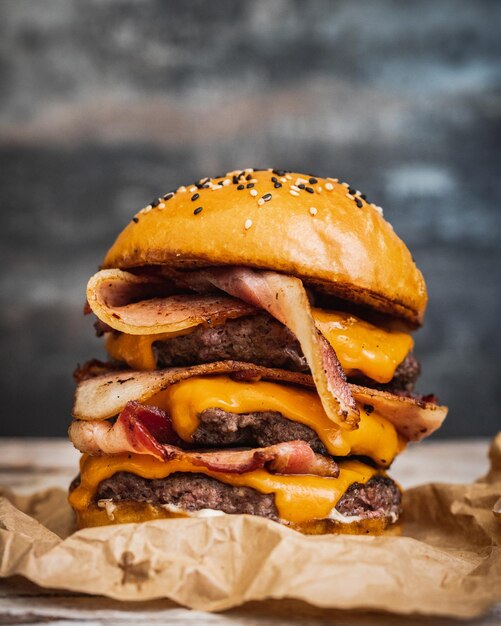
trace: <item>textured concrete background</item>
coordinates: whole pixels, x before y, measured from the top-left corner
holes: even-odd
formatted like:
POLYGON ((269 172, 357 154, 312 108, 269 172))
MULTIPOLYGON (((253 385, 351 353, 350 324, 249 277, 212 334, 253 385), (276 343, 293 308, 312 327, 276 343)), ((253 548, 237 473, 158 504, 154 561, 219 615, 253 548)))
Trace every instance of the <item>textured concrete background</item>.
POLYGON ((431 0, 422 2, 266 0, 258 1, 0 0, 0 148, 2 271, 0 294, 2 435, 63 435, 68 422, 73 388, 71 372, 76 363, 103 354, 89 319, 81 316, 86 281, 119 230, 140 206, 179 183, 247 165, 296 169, 346 179, 380 205, 410 247, 427 280, 431 299, 425 328, 417 334, 417 353, 424 366, 420 390, 437 393, 452 409, 441 436, 491 435, 501 426, 501 374, 499 317, 501 308, 501 158, 501 2, 431 0))

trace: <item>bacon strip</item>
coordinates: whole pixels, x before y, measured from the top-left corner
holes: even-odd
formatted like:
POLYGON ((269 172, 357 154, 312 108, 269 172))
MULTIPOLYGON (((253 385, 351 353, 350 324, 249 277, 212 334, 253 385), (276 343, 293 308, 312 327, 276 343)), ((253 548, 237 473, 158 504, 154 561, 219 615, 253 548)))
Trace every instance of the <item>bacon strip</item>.
MULTIPOLYGON (((359 419, 359 412, 334 349, 316 328, 308 298, 302 282, 297 278, 269 271, 257 271, 243 267, 232 267, 224 269, 204 270, 193 273, 193 288, 198 289, 203 288, 205 282, 256 307, 263 309, 291 330, 298 340, 311 371, 319 395, 326 413, 330 419, 341 427, 347 429, 356 429, 359 419)), ((190 274, 183 274, 182 280, 190 286, 190 274)))
POLYGON ((282 474, 311 474, 319 476, 335 477, 339 476, 339 468, 333 459, 314 453, 310 446, 304 441, 293 441, 276 444, 268 447, 248 450, 220 450, 212 452, 196 452, 184 453, 193 463, 203 466, 214 471, 232 473, 244 473, 265 467, 271 471, 282 474))
POLYGON ((284 474, 314 474, 320 476, 338 477, 339 469, 334 460, 315 454, 306 442, 301 441, 285 442, 267 447, 247 450, 220 450, 212 452, 187 452, 171 444, 177 440, 169 419, 165 412, 155 407, 147 407, 135 402, 129 402, 114 423, 106 421, 73 421, 69 430, 69 437, 74 446, 82 452, 93 455, 100 454, 115 454, 131 452, 139 454, 152 456, 164 462, 175 459, 188 461, 216 472, 235 473, 244 473, 265 467, 269 470, 284 474))
POLYGON ((395 426, 400 435, 408 441, 420 441, 430 435, 440 427, 447 416, 448 408, 422 399, 398 395, 385 391, 354 385, 350 385, 354 397, 361 406, 371 407, 395 426))
POLYGON ((101 453, 110 454, 116 454, 124 452, 131 452, 150 455, 164 461, 169 458, 169 452, 162 444, 178 442, 178 438, 173 429, 170 420, 164 411, 156 407, 146 407, 135 401, 127 403, 114 424, 107 421, 72 421, 68 431, 69 439, 80 451, 95 454, 101 453))
POLYGON ((193 294, 171 294, 174 288, 171 281, 151 276, 137 275, 116 269, 101 271, 92 276, 87 286, 87 302, 101 322, 118 331, 134 335, 142 335, 166 333, 177 333, 195 327, 202 323, 215 324, 223 323, 227 319, 257 312, 255 308, 239 300, 220 294, 197 295, 193 294), (165 292, 168 297, 157 297, 165 292))
MULTIPOLYGON (((221 361, 187 368, 172 368, 154 371, 112 371, 84 380, 77 387, 72 415, 80 420, 103 420, 119 414, 128 402, 135 400, 144 402, 170 385, 193 376, 217 374, 225 374, 245 380, 257 380, 262 379, 314 388, 312 376, 284 370, 273 369, 236 361, 221 361)), ((440 427, 447 414, 447 407, 410 397, 400 396, 384 391, 350 384, 351 393, 360 406, 369 405, 394 425, 399 433, 408 441, 418 441, 431 434, 440 427)))

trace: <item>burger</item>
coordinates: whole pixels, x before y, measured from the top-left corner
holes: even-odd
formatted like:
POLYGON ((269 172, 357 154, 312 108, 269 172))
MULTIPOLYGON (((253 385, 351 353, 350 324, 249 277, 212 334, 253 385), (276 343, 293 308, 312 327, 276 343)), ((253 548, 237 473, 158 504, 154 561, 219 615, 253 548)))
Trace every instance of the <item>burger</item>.
POLYGON ((180 187, 153 201, 134 216, 107 253, 100 269, 88 282, 86 312, 94 314, 97 334, 103 337, 108 356, 105 361, 92 360, 75 371, 77 383, 69 439, 82 454, 79 474, 71 485, 69 499, 80 528, 163 518, 239 514, 262 516, 305 533, 382 533, 398 522, 401 511, 401 489, 386 473, 395 458, 410 442, 422 440, 440 426, 448 410, 432 396, 418 396, 413 389, 421 368, 413 355, 412 331, 421 325, 427 301, 426 285, 408 250, 384 218, 381 209, 343 181, 280 170, 246 169, 180 187))

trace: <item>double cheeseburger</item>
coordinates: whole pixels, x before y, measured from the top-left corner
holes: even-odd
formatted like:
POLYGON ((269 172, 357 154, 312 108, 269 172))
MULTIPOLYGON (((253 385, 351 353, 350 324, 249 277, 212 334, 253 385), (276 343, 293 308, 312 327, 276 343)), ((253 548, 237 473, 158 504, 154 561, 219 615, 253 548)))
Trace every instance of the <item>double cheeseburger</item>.
POLYGON ((159 198, 140 211, 118 237, 87 287, 87 312, 96 315, 96 332, 104 337, 108 361, 91 361, 76 371, 77 387, 69 438, 82 455, 79 474, 71 485, 69 498, 80 527, 175 517, 244 514, 262 516, 306 533, 380 533, 398 520, 401 510, 401 491, 386 471, 408 442, 421 440, 439 427, 448 411, 431 396, 418 396, 412 391, 419 372, 410 332, 422 323, 427 297, 424 280, 406 247, 383 217, 382 211, 346 183, 282 170, 247 169, 183 186, 159 198))

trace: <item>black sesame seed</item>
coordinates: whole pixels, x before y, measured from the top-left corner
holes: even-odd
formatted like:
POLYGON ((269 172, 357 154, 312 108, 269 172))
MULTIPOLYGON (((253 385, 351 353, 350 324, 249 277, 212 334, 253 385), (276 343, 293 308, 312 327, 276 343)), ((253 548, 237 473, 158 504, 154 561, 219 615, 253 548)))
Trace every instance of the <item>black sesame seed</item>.
POLYGON ((272 172, 278 176, 284 176, 285 174, 288 170, 281 170, 273 169, 272 172))
POLYGON ((191 197, 191 201, 195 201, 200 197, 199 194, 200 193, 196 193, 191 197))
POLYGON ((153 208, 157 207, 160 203, 160 201, 158 198, 154 200, 150 203, 153 208))
POLYGON ((239 180, 239 178, 235 175, 233 175, 232 180, 233 184, 238 184, 239 180))
POLYGON ((277 189, 282 187, 282 184, 278 182, 277 181, 274 185, 274 188, 277 189))
POLYGON ((307 191, 309 193, 313 194, 314 192, 313 188, 309 187, 305 187, 305 191, 307 191))
POLYGON ((374 410, 374 406, 369 404, 364 404, 364 410, 369 416, 374 410))
POLYGON ((348 187, 348 192, 352 195, 356 195, 356 190, 351 187, 348 187))
POLYGON ((319 182, 318 181, 315 177, 310 177, 309 179, 309 183, 311 184, 315 184, 319 182))
POLYGON ((242 190, 246 187, 244 186, 246 185, 240 184, 237 186, 237 190, 242 190))
POLYGON ((278 180, 274 175, 272 178, 271 176, 271 180, 273 183, 277 183, 278 181, 278 180))
POLYGON ((248 188, 252 188, 254 187, 254 183, 247 183, 246 187, 248 188))
POLYGON ((134 223, 138 223, 139 219, 140 218, 134 217, 133 216, 132 220, 134 223))
POLYGON ((163 196, 163 199, 166 201, 170 200, 174 195, 174 192, 169 192, 163 196))
POLYGON ((362 208, 363 206, 363 204, 361 200, 357 197, 355 197, 354 200, 358 208, 362 208))
POLYGON ((200 187, 205 189, 210 187, 209 183, 206 183, 202 185, 202 186, 200 187))
POLYGON ((223 186, 224 182, 224 180, 220 180, 218 183, 218 185, 223 186))
POLYGON ((248 181, 252 179, 252 175, 250 174, 249 173, 246 177, 247 182, 248 181))
POLYGON ((270 201, 272 198, 272 194, 270 193, 266 193, 262 198, 265 202, 270 201))
POLYGON ((298 188, 304 190, 305 188, 305 184, 302 183, 298 185, 298 188))
POLYGON ((364 200, 365 200, 366 202, 367 198, 366 194, 360 194, 360 197, 364 200))
POLYGON ((193 211, 194 215, 198 215, 203 209, 203 207, 198 207, 193 211))

